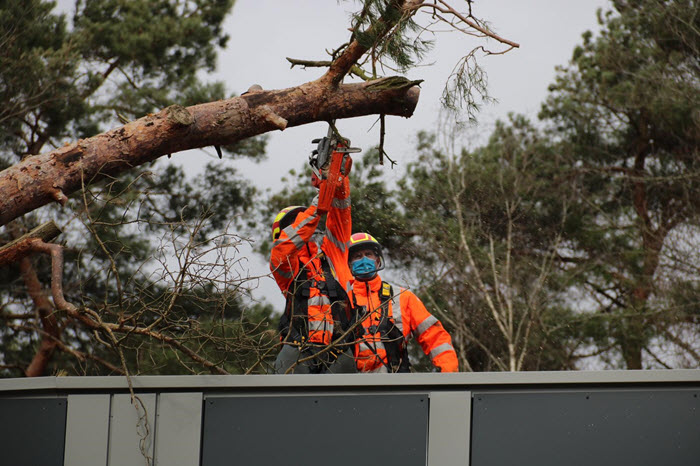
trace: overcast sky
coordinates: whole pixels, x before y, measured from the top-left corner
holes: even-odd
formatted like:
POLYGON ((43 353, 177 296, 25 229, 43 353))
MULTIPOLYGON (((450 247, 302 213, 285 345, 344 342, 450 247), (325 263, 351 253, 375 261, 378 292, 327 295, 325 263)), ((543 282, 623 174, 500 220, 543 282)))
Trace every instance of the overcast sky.
MULTIPOLYGON (((554 77, 555 66, 567 64, 575 45, 581 42, 581 35, 585 30, 597 30, 596 9, 609 7, 608 0, 474 0, 474 15, 488 22, 499 35, 520 44, 520 48, 498 56, 480 57, 480 62, 488 73, 490 94, 499 102, 484 107, 478 117, 478 124, 471 131, 474 140, 464 142, 473 145, 481 143, 490 133, 496 119, 505 119, 509 112, 523 113, 534 119, 554 77)), ((229 91, 240 94, 253 84, 259 84, 265 89, 287 88, 315 79, 322 73, 319 69, 291 69, 285 57, 318 60, 328 59, 325 50, 334 49, 348 39, 348 17, 352 3, 323 0, 237 0, 225 27, 231 38, 227 49, 220 54, 219 68, 212 78, 224 81, 229 91)), ((499 45, 453 32, 435 35, 435 49, 424 62, 428 65, 411 71, 407 76, 412 79, 423 79, 420 100, 413 117, 406 119, 398 117, 388 117, 386 149, 390 156, 399 162, 399 169, 387 170, 389 178, 397 177, 412 155, 417 131, 434 129, 438 119, 443 85, 457 61, 476 45, 485 45, 495 52, 499 45)), ((267 161, 260 164, 237 161, 235 165, 261 189, 275 188, 289 169, 301 167, 312 147, 309 140, 326 134, 327 126, 324 122, 270 133, 267 161)), ((378 143, 378 124, 370 131, 377 117, 363 117, 337 122, 341 132, 352 140, 353 145, 366 149, 378 143)), ((283 301, 273 279, 262 279, 256 297, 264 297, 281 309, 283 301)), ((183 155, 180 160, 193 170, 204 165, 201 152, 183 155)), ((266 273, 267 265, 263 258, 253 257, 249 262, 252 276, 266 273)), ((462 0, 454 0, 453 5, 459 5, 462 0)))
MULTIPOLYGON (((484 107, 478 117, 479 123, 472 131, 474 144, 481 143, 490 132, 496 119, 504 119, 509 112, 523 113, 534 118, 553 78, 555 65, 566 65, 584 30, 597 29, 596 10, 609 4, 608 0, 475 0, 472 6, 477 17, 487 21, 498 34, 520 44, 520 48, 498 56, 480 57, 480 62, 488 73, 490 94, 499 102, 484 107)), ((226 21, 225 29, 231 38, 227 49, 220 54, 218 70, 211 77, 225 82, 229 91, 240 94, 253 84, 260 84, 265 90, 291 87, 317 78, 323 72, 318 69, 291 69, 285 57, 321 60, 329 58, 325 51, 336 48, 348 39, 348 17, 354 3, 328 0, 237 0, 232 13, 226 21)), ((411 71, 407 76, 412 79, 423 79, 421 94, 414 116, 409 119, 388 117, 386 151, 403 167, 410 159, 417 131, 435 128, 440 108, 439 100, 445 81, 460 57, 477 45, 485 45, 492 50, 500 50, 494 40, 489 42, 454 32, 445 32, 434 36, 435 48, 425 61, 426 66, 411 71)), ((298 168, 311 150, 310 140, 326 133, 326 123, 318 123, 271 133, 268 162, 258 165, 244 162, 236 164, 262 188, 275 187, 281 177, 291 168, 298 168)), ((369 116, 338 122, 340 131, 352 140, 353 145, 366 149, 378 143, 378 125, 371 129, 377 118, 369 116)), ((180 158, 188 165, 203 165, 194 154, 180 158)), ((463 0, 453 0, 454 5, 461 5, 463 0)))

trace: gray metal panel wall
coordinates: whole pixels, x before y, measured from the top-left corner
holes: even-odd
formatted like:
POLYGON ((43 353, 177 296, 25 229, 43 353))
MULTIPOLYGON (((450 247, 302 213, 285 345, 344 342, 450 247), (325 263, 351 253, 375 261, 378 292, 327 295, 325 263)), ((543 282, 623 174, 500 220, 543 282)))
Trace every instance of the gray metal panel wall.
POLYGON ((103 466, 107 465, 107 459, 111 396, 107 394, 70 394, 68 398, 68 409, 67 413, 64 466, 103 466))
POLYGON ((145 457, 153 459, 153 443, 155 433, 154 429, 156 414, 156 394, 136 394, 141 401, 137 406, 131 403, 131 396, 127 394, 113 394, 111 404, 109 441, 108 466, 131 466, 145 464, 145 457))
POLYGON ((66 398, 10 398, 0 399, 0 462, 5 465, 20 466, 58 466, 63 465, 66 414, 66 398))
POLYGON ((225 465, 266 466, 278 464, 295 464, 307 466, 355 466, 359 464, 426 466, 429 397, 425 394, 379 395, 344 395, 240 397, 208 397, 205 402, 201 466, 221 466, 225 465))
POLYGON ((157 419, 155 441, 155 466, 194 466, 199 464, 200 452, 202 409, 203 398, 202 393, 161 393, 158 397, 157 419))
POLYGON ((623 390, 616 390, 474 393, 473 409, 471 466, 484 466, 511 464, 539 466, 586 466, 590 465, 603 466, 698 466, 700 462, 700 400, 698 390, 687 389, 623 390))
POLYGON ((471 409, 471 393, 467 391, 454 392, 430 392, 430 413, 428 451, 428 466, 464 466, 469 464, 471 409))
MULTIPOLYGON (((280 444, 279 421, 293 427, 283 430, 297 435, 313 418, 314 408, 296 409, 293 400, 317 398, 339 411, 333 415, 350 417, 365 440, 375 433, 419 427, 419 435, 397 436, 425 450, 415 451, 409 461, 428 457, 428 466, 467 465, 472 447, 474 466, 489 464, 572 464, 657 464, 680 466, 700 464, 699 420, 700 370, 671 370, 667 371, 609 371, 593 372, 414 374, 247 376, 134 376, 129 381, 144 402, 148 413, 149 434, 145 447, 146 456, 153 456, 156 464, 198 464, 201 447, 203 400, 240 398, 243 402, 278 400, 278 410, 263 412, 264 419, 251 407, 244 416, 234 420, 247 429, 250 423, 264 423, 259 429, 263 443, 245 443, 245 435, 228 432, 220 444, 222 453, 233 462, 240 452, 225 454, 237 445, 265 454, 280 444), (416 396, 429 396, 430 408, 418 415, 410 408, 390 422, 377 421, 376 413, 358 415, 340 402, 333 406, 335 398, 352 398, 364 404, 361 414, 374 405, 383 410, 388 399, 416 396), (485 413, 484 396, 499 396, 485 413), (470 406, 469 393, 478 395, 470 406), (475 423, 470 427, 470 407, 475 423)), ((129 382, 123 377, 46 377, 0 380, 0 400, 10 404, 20 400, 54 399, 69 394, 65 443, 66 466, 145 464, 140 448, 136 411, 128 396, 129 382)), ((20 408, 14 418, 1 403, 0 407, 0 437, 0 464, 52 464, 44 458, 52 446, 45 441, 42 449, 28 448, 21 440, 43 436, 38 430, 51 427, 35 420, 46 416, 20 408), (12 448, 25 454, 44 455, 40 460, 12 458, 12 448), (15 418, 30 422, 30 433, 15 418)), ((396 464, 396 447, 384 439, 386 450, 387 464, 396 464)), ((52 457, 60 464, 62 452, 60 444, 52 457)), ((364 456, 356 463, 369 464, 377 459, 364 456)), ((358 433, 344 434, 355 444, 358 433)), ((349 465, 358 458, 347 458, 349 465)))

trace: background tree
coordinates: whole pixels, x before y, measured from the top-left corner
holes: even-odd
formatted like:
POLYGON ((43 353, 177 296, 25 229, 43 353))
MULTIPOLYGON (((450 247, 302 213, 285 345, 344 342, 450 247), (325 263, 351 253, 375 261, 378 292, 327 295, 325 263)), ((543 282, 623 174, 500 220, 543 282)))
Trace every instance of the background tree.
POLYGON ((663 341, 670 342, 696 365, 700 362, 696 341, 687 341, 683 333, 697 334, 697 294, 698 268, 690 265, 697 249, 699 211, 700 69, 697 59, 700 42, 700 18, 697 1, 614 1, 616 13, 598 14, 602 29, 600 36, 585 35, 583 44, 575 49, 570 67, 561 69, 540 115, 550 128, 549 137, 559 141, 558 150, 571 176, 577 224, 568 231, 572 251, 562 254, 562 260, 575 265, 590 299, 597 303, 596 311, 607 316, 605 336, 598 343, 602 348, 614 344, 628 369, 639 369, 651 365, 678 365, 658 350, 663 341))
POLYGON ((559 175, 546 142, 539 139, 536 131, 523 118, 516 118, 509 126, 499 124, 485 147, 455 154, 451 131, 447 143, 438 144, 435 137, 422 135, 418 160, 409 166, 407 176, 400 184, 400 191, 410 230, 414 231, 411 259, 423 298, 448 326, 458 347, 461 365, 468 370, 535 370, 569 368, 575 363, 563 323, 571 321, 572 315, 564 305, 566 286, 556 267, 555 252, 560 247, 567 217, 568 199, 550 196, 551 183, 556 183, 559 175))
MULTIPOLYGON (((504 366, 474 363, 474 367, 513 368, 512 349, 499 351, 498 338, 507 345, 517 343, 518 318, 532 317, 532 342, 520 345, 523 367, 570 368, 590 354, 609 367, 698 367, 697 266, 698 234, 698 94, 700 81, 697 57, 699 38, 698 7, 694 2, 614 1, 616 10, 600 16, 602 30, 598 38, 585 33, 583 45, 575 49, 570 67, 561 69, 541 114, 548 132, 532 130, 519 119, 494 131, 488 146, 456 159, 431 151, 410 168, 402 197, 412 201, 406 208, 426 237, 416 236, 433 260, 422 262, 418 270, 435 272, 419 282, 430 301, 430 286, 436 287, 434 306, 448 310, 443 319, 449 322, 450 312, 469 310, 454 321, 466 327, 470 320, 485 322, 485 331, 470 335, 472 347, 483 341, 492 361, 511 361, 504 366), (460 298, 459 305, 442 304, 450 295, 460 298), (464 207, 454 200, 456 194, 465 195, 464 207), (467 289, 450 292, 455 283, 467 289), (541 287, 537 280, 546 277, 541 287)), ((451 328, 462 344, 458 327, 451 328)))
MULTIPOLYGON (((227 163, 208 164, 200 178, 188 181, 181 169, 171 166, 154 173, 146 171, 102 182, 71 199, 63 211, 53 208, 10 223, 2 234, 5 242, 22 235, 38 223, 53 218, 61 227, 66 244, 63 292, 67 299, 99 314, 99 322, 118 322, 116 330, 126 335, 110 341, 108 327, 97 328, 98 336, 77 317, 58 312, 43 284, 52 283, 47 258, 23 258, 19 264, 0 270, 3 360, 7 375, 39 375, 63 368, 79 373, 125 372, 127 366, 135 372, 184 371, 170 351, 159 357, 154 345, 162 349, 182 345, 182 349, 216 361, 217 370, 236 371, 239 354, 230 347, 243 338, 229 338, 215 347, 212 342, 224 340, 222 335, 246 325, 248 311, 256 325, 269 313, 267 309, 251 310, 242 304, 240 286, 244 277, 229 277, 230 284, 203 283, 202 268, 209 262, 210 272, 225 265, 190 253, 208 246, 232 225, 246 226, 236 218, 247 209, 255 190, 227 163), (122 329, 131 326, 159 334, 161 340, 122 329), (208 340, 211 350, 200 351, 208 340)), ((227 43, 220 24, 232 5, 231 1, 179 5, 173 2, 77 2, 73 23, 53 13, 53 3, 34 0, 5 2, 0 12, 3 39, 0 96, 3 110, 0 131, 0 162, 3 168, 68 138, 86 137, 116 123, 121 118, 131 118, 177 102, 191 104, 224 98, 222 83, 201 84, 195 76, 200 69, 213 69, 217 48, 227 43)), ((228 158, 244 156, 261 157, 265 140, 250 140, 224 149, 228 158)), ((229 251, 242 240, 226 236, 229 251)), ((185 354, 181 360, 187 368, 194 360, 185 354)))

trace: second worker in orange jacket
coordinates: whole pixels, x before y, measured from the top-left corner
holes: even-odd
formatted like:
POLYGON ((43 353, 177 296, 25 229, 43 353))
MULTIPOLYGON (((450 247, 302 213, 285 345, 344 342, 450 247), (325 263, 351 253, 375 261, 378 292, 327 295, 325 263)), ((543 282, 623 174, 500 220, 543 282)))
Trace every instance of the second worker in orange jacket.
POLYGON ((355 279, 348 294, 362 327, 359 333, 355 358, 358 372, 410 372, 410 367, 406 346, 411 337, 415 337, 425 354, 429 356, 434 366, 442 372, 458 372, 458 360, 450 336, 439 321, 427 310, 419 298, 411 291, 383 282, 377 272, 383 268, 384 261, 380 244, 368 233, 357 233, 352 235, 348 244, 349 267, 355 279))

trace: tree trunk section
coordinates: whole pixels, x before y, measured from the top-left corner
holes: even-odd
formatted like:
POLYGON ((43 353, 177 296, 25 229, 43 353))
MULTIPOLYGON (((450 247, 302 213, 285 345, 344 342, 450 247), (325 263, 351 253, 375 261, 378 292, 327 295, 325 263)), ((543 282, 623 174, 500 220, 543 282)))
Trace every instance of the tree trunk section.
MULTIPOLYGON (((641 370, 642 368, 643 335, 643 328, 636 322, 629 322, 627 332, 629 333, 622 340, 621 348, 627 371, 628 370, 641 370)), ((641 316, 639 318, 641 321, 641 316)))

